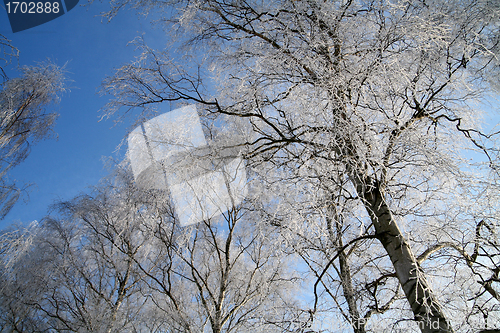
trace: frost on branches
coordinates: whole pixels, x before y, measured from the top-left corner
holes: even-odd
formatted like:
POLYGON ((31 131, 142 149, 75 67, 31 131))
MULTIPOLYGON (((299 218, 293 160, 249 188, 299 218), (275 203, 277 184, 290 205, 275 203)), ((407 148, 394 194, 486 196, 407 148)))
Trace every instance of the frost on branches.
MULTIPOLYGON (((110 18, 127 6, 164 16, 156 23, 163 24, 172 49, 154 50, 140 40, 135 41, 142 53, 134 62, 124 65, 102 83, 104 91, 114 96, 105 115, 121 117, 138 111, 137 119, 151 118, 166 104, 197 104, 206 141, 226 143, 216 149, 242 147, 249 194, 236 208, 248 210, 262 228, 277 228, 283 240, 278 252, 292 256, 295 270, 305 273, 293 280, 304 289, 296 295, 297 303, 285 301, 278 308, 266 303, 267 313, 282 316, 267 318, 266 328, 282 332, 335 332, 340 322, 355 332, 496 332, 500 318, 499 276, 500 272, 498 233, 500 221, 498 115, 493 112, 499 85, 500 3, 486 0, 365 1, 349 0, 245 1, 189 0, 143 1, 113 0, 108 14, 110 18), (225 136, 228 132, 239 134, 236 140, 225 136), (280 312, 292 303, 291 311, 280 312)), ((210 282, 198 285, 200 302, 207 309, 221 309, 204 302, 210 282)), ((227 329, 212 317, 212 332, 227 329)), ((173 311, 182 323, 185 313, 174 306, 173 311)), ((278 275, 267 276, 273 281, 281 281, 278 275)))

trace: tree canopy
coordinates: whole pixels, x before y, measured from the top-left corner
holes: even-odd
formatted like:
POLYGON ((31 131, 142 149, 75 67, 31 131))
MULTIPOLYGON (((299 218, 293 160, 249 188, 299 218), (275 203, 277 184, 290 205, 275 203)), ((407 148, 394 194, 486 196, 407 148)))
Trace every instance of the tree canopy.
POLYGON ((143 108, 146 112, 165 101, 195 102, 204 105, 207 118, 232 123, 246 121, 249 138, 236 143, 247 147, 246 158, 266 187, 270 222, 295 233, 306 234, 312 229, 320 227, 322 237, 330 238, 330 246, 308 236, 306 250, 324 250, 326 258, 320 264, 309 254, 318 279, 314 290, 323 283, 336 259, 350 322, 356 331, 365 331, 364 323, 372 314, 386 312, 400 297, 400 285, 414 319, 423 332, 450 332, 470 324, 469 319, 457 323, 456 305, 449 306, 458 285, 441 281, 464 281, 457 276, 467 270, 472 276, 482 275, 477 285, 468 287, 476 296, 463 296, 459 312, 466 307, 472 312, 495 313, 498 296, 493 286, 499 266, 485 244, 495 244, 493 233, 498 222, 498 129, 484 123, 484 102, 497 94, 499 66, 499 3, 495 1, 310 1, 144 1, 140 2, 114 1, 107 15, 111 18, 121 7, 129 5, 145 13, 162 11, 165 30, 171 32, 176 50, 185 60, 176 60, 174 54, 143 47, 144 52, 137 62, 122 67, 104 83, 104 89, 115 96, 108 109, 110 115, 122 106, 126 112, 134 108, 143 108), (374 260, 381 272, 369 278, 363 272, 374 260), (367 293, 366 298, 355 295, 351 280, 367 293), (482 250, 489 259, 487 265, 478 259, 482 250), (396 285, 383 292, 379 288, 392 284, 396 285), (431 276, 439 291, 432 288, 431 276), (464 269, 455 270, 458 261, 464 269))
MULTIPOLYGON (((51 62, 47 62, 32 66, 21 67, 21 77, 6 79, 0 86, 0 200, 0 219, 4 218, 20 196, 22 189, 13 181, 9 179, 9 170, 25 160, 29 153, 32 145, 39 141, 54 135, 53 127, 58 114, 47 112, 46 108, 52 104, 58 102, 61 93, 65 91, 64 74, 64 69, 51 62)), ((14 49, 10 44, 6 44, 8 48, 14 49)))
POLYGON ((121 180, 99 189, 99 195, 78 198, 58 206, 58 213, 44 221, 39 242, 21 233, 15 237, 5 233, 3 265, 7 282, 1 296, 13 301, 12 290, 29 295, 11 303, 4 322, 32 324, 18 319, 37 318, 47 331, 90 331, 243 332, 248 331, 305 332, 498 332, 500 319, 500 250, 497 230, 500 226, 499 140, 498 117, 488 106, 499 94, 500 2, 487 0, 363 1, 286 0, 278 1, 240 0, 199 0, 135 1, 110 1, 109 19, 128 6, 146 14, 152 11, 171 42, 165 50, 153 50, 140 39, 135 42, 143 54, 103 81, 103 92, 113 95, 103 115, 119 118, 129 114, 140 122, 168 107, 197 103, 206 137, 222 149, 241 149, 248 174, 248 194, 242 205, 235 205, 217 221, 211 219, 185 229, 179 228, 167 191, 135 188, 126 170, 121 180), (43 261, 52 263, 43 275, 49 282, 40 297, 13 274, 43 261), (49 246, 46 260, 26 250, 18 257, 14 245, 34 242, 20 249, 49 246))

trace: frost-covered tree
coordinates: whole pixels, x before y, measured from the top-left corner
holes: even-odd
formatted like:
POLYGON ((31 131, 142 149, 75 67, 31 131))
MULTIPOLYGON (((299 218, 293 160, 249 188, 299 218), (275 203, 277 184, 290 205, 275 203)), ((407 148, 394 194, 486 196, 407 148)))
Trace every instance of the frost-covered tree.
POLYGON ((149 111, 158 103, 169 101, 195 102, 204 106, 204 116, 217 122, 247 122, 251 136, 234 144, 245 145, 248 164, 259 174, 264 189, 259 195, 268 199, 265 209, 270 223, 281 226, 284 233, 319 235, 307 241, 331 249, 323 253, 330 258, 310 267, 318 273, 315 292, 333 271, 333 265, 353 264, 357 268, 349 274, 339 272, 353 325, 358 326, 357 312, 365 318, 391 308, 395 316, 386 313, 366 325, 367 329, 380 330, 380 323, 392 320, 385 329, 413 320, 409 328, 429 332, 471 331, 492 328, 498 320, 498 249, 495 238, 498 227, 498 138, 497 118, 488 113, 485 105, 496 96, 499 76, 500 8, 498 1, 475 0, 387 1, 325 1, 321 0, 277 1, 140 1, 114 0, 107 15, 112 18, 122 6, 131 6, 143 12, 164 13, 160 22, 171 35, 175 52, 158 52, 143 46, 144 53, 136 62, 124 66, 104 82, 104 89, 116 97, 109 105, 108 116, 123 106, 126 112, 136 107, 149 111), (394 303, 399 287, 405 300, 394 303), (348 274, 357 290, 349 290, 348 274), (332 237, 327 234, 337 228, 341 231, 332 237), (317 243, 330 237, 330 243, 317 243))
POLYGON ((16 58, 18 54, 18 50, 11 44, 11 40, 7 39, 5 36, 0 34, 0 78, 1 76, 3 80, 7 78, 6 72, 5 74, 4 66, 8 65, 11 62, 12 58, 16 58))
MULTIPOLYGON (((141 217, 134 214, 134 205, 126 201, 127 197, 126 192, 119 195, 113 187, 97 189, 91 195, 82 195, 70 201, 58 204, 52 217, 48 217, 31 229, 30 243, 23 247, 24 252, 10 246, 3 255, 4 263, 1 273, 5 283, 1 288, 3 300, 2 310, 14 318, 21 318, 20 322, 34 323, 37 325, 27 331, 75 332, 114 332, 132 329, 136 324, 140 326, 140 322, 135 319, 142 312, 144 302, 139 292, 140 276, 134 270, 134 259, 142 254, 141 250, 147 240, 141 232, 141 217)), ((27 244, 21 234, 16 238, 12 236, 4 239, 7 244, 27 244)), ((16 331, 13 321, 4 320, 2 324, 8 329, 16 331)))
POLYGON ((16 228, 12 226, 8 229, 4 230, 0 233, 0 316, 0 332, 13 332, 36 331, 39 326, 33 318, 34 309, 27 305, 23 302, 28 296, 26 291, 31 283, 24 278, 23 274, 17 274, 17 266, 26 262, 24 259, 28 254, 36 238, 38 229, 37 223, 32 223, 28 227, 22 228, 16 228))
POLYGON ((180 227, 166 192, 142 190, 133 183, 130 174, 122 170, 105 180, 90 193, 56 205, 52 216, 26 230, 6 232, 1 236, 0 277, 2 284, 0 288, 0 327, 2 332, 21 331, 78 332, 296 332, 301 329, 304 312, 292 296, 293 290, 299 289, 301 277, 289 271, 291 257, 279 251, 280 235, 273 230, 277 228, 258 224, 259 213, 240 207, 232 210, 219 219, 206 220, 196 227, 180 227))
MULTIPOLYGON (((61 93, 65 91, 64 78, 64 69, 50 62, 46 62, 33 66, 26 66, 21 69, 21 77, 7 79, 0 83, 0 218, 4 218, 20 196, 21 190, 9 177, 9 170, 25 160, 29 153, 32 145, 41 140, 53 136, 53 128, 57 113, 48 113, 46 107, 58 101, 61 93)), ((7 50, 14 50, 7 41, 0 36, 0 53, 2 45, 5 49, 4 53, 8 55, 7 50)), ((0 66, 1 74, 5 74, 0 66)))

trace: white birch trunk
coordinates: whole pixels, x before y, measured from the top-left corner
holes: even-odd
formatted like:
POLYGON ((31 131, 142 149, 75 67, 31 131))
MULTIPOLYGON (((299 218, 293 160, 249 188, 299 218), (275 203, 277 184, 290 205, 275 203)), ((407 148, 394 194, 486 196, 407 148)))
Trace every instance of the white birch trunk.
POLYGON ((369 214, 378 238, 387 252, 392 262, 394 269, 399 281, 413 312, 415 320, 423 333, 454 332, 432 290, 407 241, 402 233, 393 217, 392 213, 383 196, 383 191, 380 184, 367 177, 360 178, 359 175, 355 181, 358 193, 364 200, 364 204, 369 214), (365 180, 362 182, 358 181, 361 179, 365 180))

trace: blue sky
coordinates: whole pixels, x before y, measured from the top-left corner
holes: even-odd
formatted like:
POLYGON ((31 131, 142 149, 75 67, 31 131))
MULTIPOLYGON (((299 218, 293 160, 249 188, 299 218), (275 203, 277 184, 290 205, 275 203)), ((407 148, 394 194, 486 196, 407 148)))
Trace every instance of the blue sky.
MULTIPOLYGON (((53 108, 60 115, 55 130, 58 135, 58 140, 45 140, 32 147, 30 157, 12 171, 11 176, 19 182, 36 183, 30 189, 28 202, 20 201, 0 224, 1 229, 12 223, 28 223, 34 220, 40 220, 47 212, 50 205, 59 200, 67 200, 84 191, 90 186, 95 185, 108 172, 103 163, 103 157, 121 158, 124 152, 115 153, 116 148, 127 132, 128 124, 115 126, 111 120, 99 122, 99 111, 107 101, 109 97, 97 95, 98 88, 104 76, 113 74, 115 68, 132 60, 138 53, 126 43, 143 33, 146 42, 162 47, 157 41, 165 41, 164 35, 159 31, 152 31, 149 18, 140 17, 131 11, 124 11, 109 23, 97 16, 106 6, 96 1, 92 6, 80 6, 85 1, 80 1, 79 5, 61 17, 36 27, 12 34, 5 8, 0 7, 0 33, 10 39, 20 52, 19 65, 31 65, 49 58, 60 65, 67 64, 70 91, 63 95, 60 103, 53 108)), ((8 76, 15 77, 15 63, 8 68, 8 76)))
MULTIPOLYGON (((116 127, 111 120, 99 122, 99 110, 106 104, 108 96, 98 96, 97 91, 103 78, 114 73, 114 69, 131 60, 138 55, 133 46, 126 45, 137 36, 143 35, 147 44, 160 49, 167 41, 161 31, 151 29, 150 19, 125 10, 109 23, 102 21, 98 14, 106 8, 106 4, 96 2, 90 6, 81 6, 86 2, 81 0, 79 5, 64 15, 52 21, 24 31, 12 33, 5 8, 0 7, 0 33, 8 38, 20 50, 19 65, 31 65, 49 58, 60 65, 67 64, 70 91, 62 96, 61 102, 53 109, 60 114, 55 130, 59 137, 58 140, 46 140, 33 147, 30 156, 19 166, 12 170, 11 177, 22 183, 34 183, 29 193, 29 198, 27 202, 20 201, 0 224, 1 229, 12 223, 29 223, 34 220, 39 220, 47 214, 49 206, 58 200, 68 200, 96 184, 108 171, 104 166, 103 158, 110 156, 120 160, 125 151, 115 152, 116 148, 127 133, 128 123, 116 127)), ((14 63, 8 68, 10 76, 16 76, 14 63)), ((498 116, 488 123, 498 124, 498 116)), ((494 108, 498 108, 498 102, 494 102, 494 108)))

